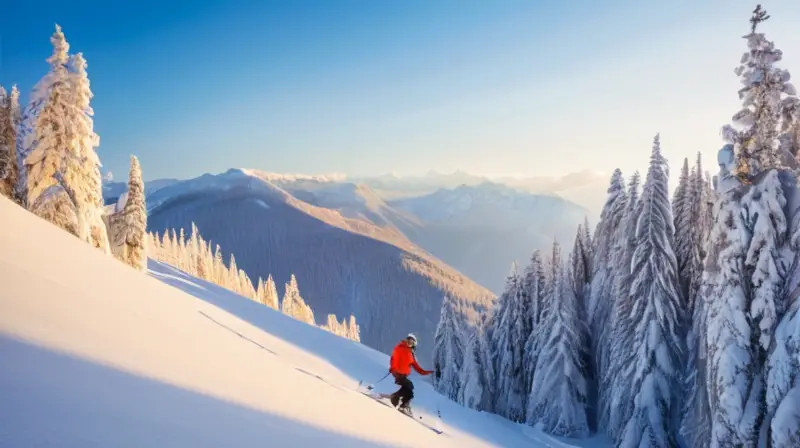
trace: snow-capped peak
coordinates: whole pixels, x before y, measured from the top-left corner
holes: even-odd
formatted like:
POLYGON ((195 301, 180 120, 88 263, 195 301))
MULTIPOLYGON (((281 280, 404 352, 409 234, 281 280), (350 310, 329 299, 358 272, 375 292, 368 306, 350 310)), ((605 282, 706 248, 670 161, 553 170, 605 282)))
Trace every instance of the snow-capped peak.
POLYGON ((279 182, 286 182, 309 181, 323 183, 330 183, 343 182, 347 180, 347 176, 342 173, 332 173, 319 175, 297 174, 290 174, 270 172, 254 169, 241 168, 237 170, 247 175, 259 178, 263 180, 279 182))

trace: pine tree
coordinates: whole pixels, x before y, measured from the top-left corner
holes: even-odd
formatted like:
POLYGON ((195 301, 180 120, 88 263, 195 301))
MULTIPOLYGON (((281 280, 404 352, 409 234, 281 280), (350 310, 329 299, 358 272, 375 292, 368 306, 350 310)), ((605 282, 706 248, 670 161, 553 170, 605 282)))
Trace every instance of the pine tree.
POLYGON ((632 258, 632 272, 631 295, 636 298, 631 311, 631 322, 635 324, 631 350, 634 355, 635 366, 632 381, 628 386, 633 392, 633 410, 619 441, 619 447, 677 447, 675 420, 679 414, 679 391, 681 387, 681 360, 683 353, 683 341, 679 334, 682 318, 676 259, 673 247, 674 226, 668 194, 668 178, 666 162, 661 154, 659 136, 654 139, 650 165, 641 198, 642 206, 635 237, 636 245, 632 258))
POLYGON ((311 325, 315 325, 314 315, 310 307, 305 303, 300 294, 295 276, 292 274, 290 278, 290 282, 285 284, 285 290, 284 297, 281 303, 281 311, 285 314, 303 322, 305 322, 311 325))
POLYGON ((61 177, 60 181, 71 196, 79 212, 83 217, 85 241, 108 254, 110 249, 106 227, 103 221, 104 207, 102 188, 101 164, 95 149, 99 144, 99 138, 93 129, 93 111, 90 105, 92 94, 86 69, 88 65, 80 52, 70 59, 71 71, 68 76, 71 91, 67 120, 69 137, 71 142, 67 158, 65 159, 63 172, 56 173, 61 177))
MULTIPOLYGON (((570 284, 572 273, 563 269, 561 257, 551 260, 554 268, 553 286, 549 300, 547 319, 544 323, 543 338, 530 394, 528 421, 538 423, 545 432, 558 436, 573 437, 586 437, 589 432, 587 413, 587 395, 588 391, 587 370, 585 363, 587 347, 586 327, 580 317, 579 303, 570 284)), ((560 251, 554 249, 554 253, 560 256, 560 251)))
POLYGON ((234 254, 231 254, 228 269, 227 276, 226 274, 228 289, 229 289, 237 294, 241 294, 241 288, 238 271, 239 271, 235 258, 234 254))
POLYGON ((525 314, 524 318, 527 326, 522 334, 524 343, 523 350, 523 362, 524 390, 527 394, 530 390, 535 368, 535 357, 537 353, 534 349, 534 340, 533 336, 540 322, 546 286, 545 281, 544 265, 542 260, 540 251, 537 250, 533 252, 529 265, 525 268, 522 279, 522 285, 528 305, 525 308, 525 314))
POLYGON ((353 341, 360 342, 360 326, 356 323, 356 319, 354 315, 350 315, 348 323, 348 329, 347 331, 348 335, 347 337, 353 341))
POLYGON ((608 325, 614 305, 613 300, 614 266, 608 262, 613 256, 620 224, 628 203, 628 199, 621 171, 617 169, 612 176, 608 190, 608 197, 601 213, 601 218, 594 235, 594 257, 592 262, 593 270, 588 302, 587 319, 589 323, 591 347, 591 376, 594 380, 590 388, 589 399, 590 409, 603 409, 608 406, 604 399, 605 395, 598 382, 609 374, 609 359, 611 346, 607 339, 610 335, 610 325, 608 325))
POLYGON ((587 247, 587 243, 583 226, 579 225, 570 258, 572 277, 570 280, 570 285, 578 300, 580 316, 585 319, 586 311, 583 307, 587 299, 591 285, 591 248, 587 247))
POLYGON ((736 76, 740 76, 743 88, 738 91, 744 107, 733 116, 732 120, 739 130, 732 126, 725 126, 722 133, 728 141, 733 144, 736 158, 736 175, 745 182, 750 183, 755 176, 772 168, 780 168, 782 164, 778 138, 782 110, 781 106, 784 95, 795 95, 794 87, 788 83, 790 76, 788 72, 773 66, 782 60, 782 52, 774 47, 774 43, 766 39, 764 34, 756 32, 758 25, 769 17, 759 4, 751 17, 751 32, 745 36, 749 51, 743 55, 740 66, 735 69, 736 76))
POLYGON ((275 283, 271 275, 269 275, 265 286, 265 295, 264 304, 274 309, 279 309, 279 301, 275 283))
POLYGON ((563 262, 561 248, 555 240, 545 269, 545 262, 541 262, 541 277, 543 281, 540 287, 540 314, 538 323, 527 340, 525 346, 525 363, 532 374, 531 386, 527 389, 526 406, 526 424, 534 425, 538 416, 533 412, 535 405, 532 401, 534 397, 532 393, 533 381, 536 377, 539 364, 539 357, 543 354, 543 349, 550 335, 552 320, 551 314, 553 310, 553 299, 556 295, 555 289, 558 287, 557 280, 561 274, 563 267, 561 263, 563 262))
POLYGON ((519 341, 525 341, 528 335, 523 335, 524 327, 523 303, 527 300, 521 279, 514 264, 507 280, 506 287, 498 303, 497 314, 494 324, 493 336, 496 353, 496 367, 497 377, 495 411, 513 421, 520 422, 525 419, 525 399, 527 392, 525 385, 526 374, 523 364, 524 346, 519 341))
POLYGON ((692 248, 692 238, 691 234, 693 230, 692 202, 696 199, 693 195, 694 191, 692 183, 693 176, 690 176, 688 158, 685 157, 677 187, 674 194, 672 205, 674 219, 675 239, 675 254, 677 259, 679 279, 682 297, 687 298, 689 287, 689 279, 686 271, 692 248))
POLYGON ((642 207, 639 195, 640 176, 637 170, 628 183, 628 194, 629 198, 616 240, 616 246, 612 263, 614 267, 614 275, 613 294, 615 299, 609 324, 610 332, 608 339, 611 349, 609 360, 609 367, 600 381, 603 406, 600 410, 600 423, 612 439, 618 439, 632 410, 632 392, 628 386, 632 381, 634 361, 631 349, 633 345, 633 336, 635 324, 630 317, 636 297, 631 294, 631 285, 632 279, 631 262, 636 246, 636 231, 642 207))
POLYGON ((525 340, 524 346, 523 361, 525 380, 525 393, 529 394, 535 372, 535 368, 539 351, 539 330, 542 323, 548 292, 547 275, 545 271, 545 264, 539 251, 534 251, 529 265, 525 271, 525 286, 529 297, 533 304, 534 318, 531 331, 525 340))
POLYGON ((52 56, 48 60, 51 66, 51 71, 37 83, 31 96, 31 100, 26 112, 26 122, 23 128, 29 130, 23 137, 24 176, 22 178, 26 183, 26 203, 32 212, 77 236, 82 238, 85 226, 83 218, 69 194, 57 180, 70 151, 70 139, 68 123, 71 93, 67 67, 69 46, 65 39, 60 27, 56 24, 56 30, 50 39, 54 49, 52 56))
POLYGON ((701 283, 706 244, 710 230, 711 222, 709 210, 710 195, 709 187, 703 173, 701 153, 698 153, 690 185, 687 191, 688 212, 690 224, 688 252, 682 274, 686 281, 686 303, 688 312, 692 313, 694 305, 701 283))
POLYGON ((495 380, 494 373, 488 341, 488 337, 485 331, 486 326, 485 322, 479 322, 476 328, 469 336, 465 349, 464 360, 460 376, 461 388, 458 401, 469 408, 477 410, 490 411, 493 399, 495 380))
POLYGON ((0 85, 0 193, 8 197, 17 202, 19 202, 16 191, 17 185, 16 130, 18 124, 19 108, 18 99, 19 93, 15 85, 10 94, 7 94, 4 88, 0 85))
POLYGON ((434 388, 441 394, 456 402, 461 386, 459 377, 463 363, 464 351, 462 336, 457 317, 448 297, 444 297, 441 308, 439 322, 435 333, 433 351, 433 360, 435 373, 434 382, 434 388))
POLYGON ((769 440, 773 447, 796 446, 800 443, 800 297, 797 290, 800 285, 800 214, 796 214, 793 220, 788 246, 792 254, 786 277, 789 280, 784 291, 788 293, 787 310, 776 329, 774 341, 769 355, 767 368, 766 411, 767 415, 765 423, 769 440))
POLYGON ((128 186, 128 196, 121 214, 121 228, 117 231, 115 245, 123 247, 123 261, 138 270, 147 271, 147 253, 145 241, 145 236, 147 224, 147 217, 144 193, 144 185, 140 165, 136 156, 132 155, 128 186))
POLYGON ((225 272, 226 272, 222 255, 220 246, 217 244, 214 252, 213 259, 213 268, 214 282, 220 286, 228 288, 225 282, 225 272))
POLYGON ((753 446, 755 438, 755 416, 746 412, 745 408, 753 408, 756 404, 747 405, 750 400, 749 393, 758 374, 753 364, 751 345, 751 329, 748 323, 747 277, 743 271, 748 245, 746 238, 747 227, 738 201, 739 191, 725 191, 717 204, 716 221, 710 239, 710 251, 706 266, 709 286, 703 301, 708 305, 707 316, 708 375, 707 384, 712 423, 712 446, 753 446))

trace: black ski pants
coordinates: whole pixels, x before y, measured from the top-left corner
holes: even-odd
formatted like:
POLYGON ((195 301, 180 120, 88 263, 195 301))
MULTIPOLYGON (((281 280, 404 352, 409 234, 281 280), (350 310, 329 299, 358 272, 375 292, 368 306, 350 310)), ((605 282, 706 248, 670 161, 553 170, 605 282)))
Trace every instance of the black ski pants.
POLYGON ((399 401, 401 406, 408 406, 413 398, 414 395, 413 390, 414 387, 412 382, 408 378, 408 376, 400 374, 393 374, 395 379, 395 383, 401 387, 393 395, 392 393, 391 401, 394 406, 397 406, 399 401))

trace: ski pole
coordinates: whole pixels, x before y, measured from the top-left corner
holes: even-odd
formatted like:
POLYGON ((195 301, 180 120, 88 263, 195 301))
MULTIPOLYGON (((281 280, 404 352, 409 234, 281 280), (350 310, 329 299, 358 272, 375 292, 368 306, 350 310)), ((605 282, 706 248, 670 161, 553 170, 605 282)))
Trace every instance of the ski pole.
POLYGON ((373 386, 379 383, 389 376, 389 375, 392 372, 388 373, 375 383, 367 386, 368 391, 369 390, 371 390, 375 387, 373 386))

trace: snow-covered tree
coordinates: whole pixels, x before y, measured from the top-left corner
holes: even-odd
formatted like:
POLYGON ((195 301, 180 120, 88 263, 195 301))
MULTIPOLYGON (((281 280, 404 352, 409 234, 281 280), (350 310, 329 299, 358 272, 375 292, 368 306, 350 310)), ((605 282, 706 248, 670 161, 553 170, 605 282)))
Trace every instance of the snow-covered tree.
POLYGON ((702 279, 703 262, 705 258, 706 245, 711 226, 710 201, 710 189, 703 171, 701 154, 697 153, 697 160, 692 172, 691 181, 687 193, 689 229, 688 236, 688 250, 685 250, 685 262, 679 274, 684 280, 686 287, 685 292, 684 290, 688 313, 692 313, 702 279))
POLYGON ((226 271, 220 246, 217 244, 214 252, 213 267, 214 282, 219 285, 223 287, 227 287, 225 281, 225 275, 226 271))
POLYGON ((459 393, 459 402, 471 409, 491 411, 495 384, 494 369, 489 349, 488 338, 485 331, 485 325, 482 321, 470 335, 465 348, 464 361, 460 376, 461 389, 459 393))
POLYGON ((608 373, 608 362, 611 346, 606 339, 610 336, 610 326, 608 325, 613 307, 614 265, 609 262, 613 255, 619 227, 628 203, 628 199, 622 172, 618 168, 613 173, 608 190, 608 196, 595 231, 593 245, 594 251, 592 279, 589 291, 587 318, 589 324, 591 347, 591 369, 593 381, 589 393, 590 409, 602 409, 606 404, 602 402, 604 395, 598 383, 608 373))
POLYGON ((525 268, 522 279, 522 285, 528 305, 525 309, 528 316, 526 320, 528 326, 523 331, 522 335, 524 343, 523 350, 523 362, 524 390, 527 394, 530 390, 535 368, 536 358, 538 351, 535 347, 535 332, 540 323, 546 292, 546 277, 544 265, 540 251, 536 250, 532 255, 529 265, 525 268))
POLYGON ((132 155, 128 186, 128 193, 124 208, 120 214, 121 223, 115 236, 117 240, 115 244, 123 247, 123 262, 141 271, 147 271, 147 253, 145 241, 147 222, 147 216, 141 168, 138 159, 132 155))
POLYGON ((755 446, 758 412, 751 412, 759 407, 757 396, 750 396, 750 390, 760 389, 754 382, 760 374, 754 364, 751 343, 753 332, 748 321, 748 280, 744 268, 748 247, 747 224, 738 201, 740 192, 733 190, 724 193, 717 205, 716 221, 710 237, 710 251, 704 276, 708 284, 703 293, 708 295, 702 299, 707 306, 707 341, 708 351, 707 386, 712 423, 711 446, 755 446))
POLYGON ((265 287, 264 304, 274 309, 279 309, 279 299, 275 283, 271 275, 269 275, 266 282, 265 287))
POLYGON ((292 274, 290 278, 290 282, 285 284, 285 291, 283 299, 281 303, 281 311, 285 314, 303 322, 305 322, 311 325, 315 325, 314 315, 310 307, 305 302, 301 296, 299 290, 295 276, 292 274))
POLYGON ((570 257, 571 272, 570 285, 578 300, 579 306, 579 312, 582 317, 586 315, 583 305, 586 301, 591 285, 591 252, 590 248, 586 246, 585 232, 582 225, 579 224, 570 257))
POLYGON ((86 227, 84 239, 94 247, 110 254, 110 249, 106 227, 103 221, 104 207, 102 188, 101 164, 95 149, 99 144, 99 138, 93 129, 93 111, 90 105, 92 94, 86 69, 88 65, 80 52, 69 59, 71 71, 68 76, 71 94, 67 120, 68 135, 71 143, 67 157, 64 161, 63 173, 58 172, 65 189, 71 194, 86 227))
POLYGON ((621 447, 677 447, 677 430, 676 423, 679 412, 679 397, 682 377, 681 362, 683 354, 683 341, 679 333, 682 320, 676 258, 673 247, 674 224, 669 201, 667 165, 661 154, 659 136, 654 139, 650 165, 641 197, 641 213, 638 220, 635 237, 636 246, 632 256, 631 295, 635 298, 630 314, 634 329, 631 350, 635 367, 631 381, 627 386, 633 393, 633 408, 618 444, 621 447))
POLYGON ((19 203, 20 202, 16 191, 17 187, 18 169, 16 155, 17 128, 19 119, 19 93, 15 84, 8 95, 4 88, 0 85, 0 193, 19 203))
POLYGON ((496 378, 497 382, 494 408, 497 413, 517 422, 525 421, 525 400, 527 393, 525 382, 526 378, 523 362, 524 346, 520 341, 525 341, 529 335, 524 333, 525 325, 523 311, 523 304, 527 301, 526 292, 522 285, 522 280, 514 263, 506 283, 506 287, 498 302, 494 324, 493 335, 495 352, 496 378))
POLYGON ((550 257, 546 262, 539 258, 541 273, 539 277, 543 279, 539 286, 540 300, 540 309, 539 320, 526 341, 524 351, 524 362, 526 366, 526 370, 531 377, 531 385, 527 388, 526 407, 526 423, 532 425, 536 423, 532 414, 531 394, 533 379, 536 375, 536 370, 543 347, 549 336, 551 319, 550 315, 553 304, 554 290, 557 286, 556 282, 563 269, 563 258, 560 244, 554 241, 550 257))
POLYGON ((348 321, 347 330, 347 337, 353 341, 360 342, 360 326, 357 324, 355 316, 351 314, 348 321))
POLYGON ((734 126, 724 126, 723 135, 734 147, 736 162, 736 175, 749 183, 754 176, 773 168, 778 168, 783 165, 778 138, 783 102, 787 95, 795 95, 796 91, 789 82, 790 76, 788 71, 775 67, 782 59, 782 52, 761 33, 756 32, 758 25, 769 17, 759 4, 751 17, 751 32, 745 36, 749 51, 743 55, 741 63, 735 70, 736 75, 740 76, 743 87, 738 92, 743 105, 742 109, 733 116, 734 126))
POLYGON ((228 271, 226 275, 226 282, 228 289, 229 289, 238 294, 240 294, 242 289, 239 281, 238 268, 235 258, 234 254, 231 254, 229 263, 228 267, 228 271))
POLYGON ((788 247, 793 253, 786 291, 792 291, 788 298, 787 311, 776 329, 773 347, 769 355, 767 369, 766 407, 767 417, 765 423, 771 447, 800 446, 800 299, 797 289, 800 283, 800 215, 796 215, 792 227, 792 236, 788 247))
POLYGON ((39 81, 32 92, 30 103, 26 111, 26 123, 25 128, 30 130, 24 135, 23 148, 25 181, 26 185, 27 203, 32 212, 82 238, 84 227, 83 219, 70 195, 57 180, 58 176, 63 174, 64 162, 70 154, 70 138, 68 122, 71 94, 67 65, 69 47, 58 24, 51 40, 54 50, 48 61, 51 66, 50 72, 39 81))
POLYGON ((433 362, 435 374, 433 383, 436 390, 441 394, 457 402, 460 387, 460 376, 464 355, 463 336, 461 332, 456 313, 452 306, 448 297, 444 297, 441 308, 439 322, 435 333, 433 351, 433 362))
POLYGON ((614 267, 613 290, 614 302, 608 326, 610 333, 608 339, 611 349, 609 356, 609 365, 602 378, 599 378, 602 407, 599 411, 599 422, 611 438, 617 439, 632 410, 632 391, 627 387, 632 379, 633 371, 633 355, 631 351, 635 322, 631 322, 631 312, 636 297, 631 294, 632 271, 631 262, 636 245, 635 236, 639 217, 641 213, 642 203, 639 198, 640 175, 637 170, 632 176, 628 185, 628 203, 616 239, 616 245, 611 262, 614 267))
POLYGON ((672 207, 674 219, 675 237, 675 253, 678 265, 679 282, 683 299, 688 297, 689 279, 685 274, 692 247, 692 235, 694 222, 692 204, 696 198, 692 194, 694 193, 693 176, 690 175, 688 158, 685 158, 672 202, 672 207))
POLYGON ((529 399, 527 421, 541 426, 542 430, 550 434, 568 437, 586 437, 589 432, 587 409, 588 388, 586 359, 587 341, 585 324, 580 315, 578 301, 570 284, 571 272, 563 269, 562 259, 552 259, 555 274, 550 292, 547 320, 542 323, 544 336, 541 341, 541 352, 538 358, 529 399))

